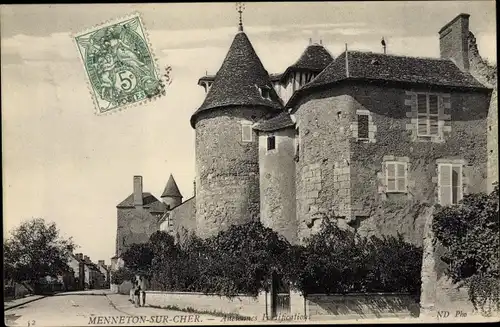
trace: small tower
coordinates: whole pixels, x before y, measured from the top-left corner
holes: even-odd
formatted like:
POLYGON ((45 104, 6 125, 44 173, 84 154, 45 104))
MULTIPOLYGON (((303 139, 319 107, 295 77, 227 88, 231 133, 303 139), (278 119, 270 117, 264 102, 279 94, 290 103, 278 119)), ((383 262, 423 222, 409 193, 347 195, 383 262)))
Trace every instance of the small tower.
POLYGON ((167 210, 169 210, 181 204, 182 202, 182 196, 174 179, 172 174, 171 174, 163 192, 161 196, 162 199, 167 208, 167 210))
POLYGON ((311 38, 309 44, 297 61, 293 65, 289 66, 281 76, 281 84, 283 89, 280 93, 285 103, 289 100, 293 93, 313 79, 331 63, 334 59, 327 49, 323 46, 321 41, 319 43, 313 43, 311 38))
POLYGON ((253 124, 265 116, 282 110, 282 105, 272 86, 268 73, 263 66, 243 28, 241 17, 242 7, 237 7, 240 17, 238 31, 203 103, 191 117, 191 126, 195 129, 196 185, 196 225, 198 237, 209 237, 233 225, 258 220, 260 209, 258 151, 257 133, 251 128, 253 124))

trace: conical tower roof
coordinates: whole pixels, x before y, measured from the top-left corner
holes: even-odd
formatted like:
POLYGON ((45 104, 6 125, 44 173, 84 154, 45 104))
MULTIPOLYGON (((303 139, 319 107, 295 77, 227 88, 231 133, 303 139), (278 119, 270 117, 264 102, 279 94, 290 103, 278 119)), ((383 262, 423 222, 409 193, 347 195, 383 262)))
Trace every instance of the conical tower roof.
POLYGON ((227 54, 202 105, 199 108, 191 117, 191 125, 194 127, 196 116, 201 112, 218 108, 230 106, 261 106, 266 107, 273 111, 281 109, 282 105, 280 100, 272 86, 268 73, 262 64, 246 34, 242 30, 236 34, 227 54), (263 97, 259 89, 262 87, 268 89, 270 93, 270 98, 263 97))
POLYGON ((162 198, 167 197, 182 197, 182 196, 174 179, 172 175, 170 175, 169 179, 163 192, 161 196, 162 198))
POLYGON ((323 45, 319 44, 310 44, 304 51, 297 61, 293 65, 289 66, 286 70, 281 76, 281 78, 286 78, 286 75, 291 71, 304 70, 313 72, 318 73, 324 70, 334 59, 333 57, 323 45))

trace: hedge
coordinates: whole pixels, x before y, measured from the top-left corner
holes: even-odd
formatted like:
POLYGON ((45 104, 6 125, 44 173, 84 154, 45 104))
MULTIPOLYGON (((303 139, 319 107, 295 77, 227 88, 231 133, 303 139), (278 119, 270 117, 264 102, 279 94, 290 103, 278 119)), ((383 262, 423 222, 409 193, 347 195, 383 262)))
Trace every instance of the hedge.
POLYGON ((139 268, 142 273, 148 272, 153 290, 213 293, 230 297, 240 294, 257 295, 259 291, 269 289, 274 276, 305 294, 317 293, 388 292, 409 292, 415 294, 420 293, 420 277, 422 257, 422 249, 406 242, 401 237, 373 238, 365 239, 359 237, 352 232, 341 229, 326 218, 319 233, 313 236, 302 246, 293 246, 279 234, 257 222, 233 226, 213 237, 204 240, 192 235, 182 244, 175 243, 172 236, 164 232, 158 232, 152 235, 148 244, 136 247, 124 254, 125 266, 132 270, 138 271, 138 262, 144 264, 139 268))

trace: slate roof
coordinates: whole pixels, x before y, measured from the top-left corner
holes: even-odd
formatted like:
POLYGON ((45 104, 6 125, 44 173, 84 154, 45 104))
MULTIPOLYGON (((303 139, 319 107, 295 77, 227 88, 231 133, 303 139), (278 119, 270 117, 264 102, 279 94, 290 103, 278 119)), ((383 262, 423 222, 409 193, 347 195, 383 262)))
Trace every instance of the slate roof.
MULTIPOLYGON (((151 212, 164 212, 166 209, 165 205, 150 193, 149 192, 145 192, 141 195, 143 195, 143 207, 147 209, 151 212)), ((133 208, 134 206, 134 195, 133 193, 129 196, 119 204, 118 203, 117 208, 133 208)))
POLYGON ((393 82, 401 84, 417 84, 429 86, 437 86, 476 90, 489 90, 485 86, 477 81, 471 74, 461 71, 451 60, 432 58, 425 58, 389 55, 378 53, 354 51, 348 51, 348 66, 349 74, 347 77, 346 68, 346 53, 344 52, 338 57, 314 79, 296 92, 286 106, 291 106, 294 102, 304 91, 345 80, 353 80, 376 81, 393 82))
POLYGON ((203 103, 191 117, 191 126, 194 127, 196 116, 201 112, 227 106, 238 106, 242 105, 261 106, 267 107, 271 110, 277 110, 283 108, 279 98, 273 88, 268 73, 263 66, 247 36, 243 31, 236 34, 236 35, 225 58, 203 103), (270 90, 272 99, 262 98, 259 87, 267 86, 270 90))
POLYGON ((333 56, 328 52, 328 50, 319 44, 312 44, 307 47, 299 58, 294 64, 289 67, 289 69, 308 70, 316 72, 320 72, 326 68, 333 60, 333 56))
POLYGON ((291 118, 289 113, 287 111, 283 111, 276 115, 271 118, 258 122, 253 128, 256 130, 266 132, 274 131, 282 129, 296 125, 291 118))
POLYGON ((169 179, 161 196, 162 198, 165 197, 182 197, 182 196, 174 179, 172 175, 170 175, 169 179))

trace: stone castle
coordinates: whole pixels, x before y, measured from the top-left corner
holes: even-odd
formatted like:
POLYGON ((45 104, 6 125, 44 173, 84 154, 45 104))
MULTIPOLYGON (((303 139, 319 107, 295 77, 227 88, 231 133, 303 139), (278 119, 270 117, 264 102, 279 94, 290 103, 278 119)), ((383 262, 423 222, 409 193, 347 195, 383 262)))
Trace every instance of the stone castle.
POLYGON ((444 205, 455 204, 467 193, 489 191, 498 179, 496 69, 480 57, 473 34, 469 30, 469 14, 460 14, 439 30, 440 58, 422 58, 346 50, 335 59, 321 44, 310 43, 296 62, 280 74, 269 74, 262 64, 241 24, 217 75, 201 77, 198 84, 206 89, 205 100, 192 116, 190 122, 195 131, 196 171, 195 196, 184 202, 172 175, 160 200, 142 190, 142 177, 134 176, 134 192, 118 205, 117 256, 131 243, 145 242, 157 229, 167 231, 181 241, 191 232, 201 237, 209 237, 230 226, 260 219, 264 225, 280 233, 294 244, 315 232, 325 216, 336 220, 340 225, 366 235, 402 233, 408 241, 421 245, 425 220, 422 216, 423 207, 437 203, 444 205))

